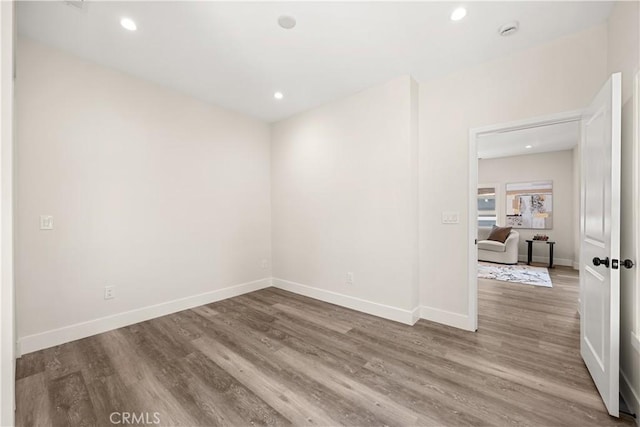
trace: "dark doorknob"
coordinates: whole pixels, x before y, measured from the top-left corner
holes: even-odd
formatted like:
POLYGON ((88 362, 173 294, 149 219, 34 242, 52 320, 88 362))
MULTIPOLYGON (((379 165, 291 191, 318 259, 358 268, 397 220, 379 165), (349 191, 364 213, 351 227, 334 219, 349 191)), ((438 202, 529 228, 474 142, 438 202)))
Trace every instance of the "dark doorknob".
POLYGON ((601 259, 597 257, 594 257, 592 261, 595 266, 603 265, 608 268, 609 266, 609 259, 607 256, 605 259, 601 259))
POLYGON ((622 267, 623 266, 628 269, 629 269, 633 268, 635 264, 634 263, 633 261, 629 259, 625 259, 622 263, 622 267))

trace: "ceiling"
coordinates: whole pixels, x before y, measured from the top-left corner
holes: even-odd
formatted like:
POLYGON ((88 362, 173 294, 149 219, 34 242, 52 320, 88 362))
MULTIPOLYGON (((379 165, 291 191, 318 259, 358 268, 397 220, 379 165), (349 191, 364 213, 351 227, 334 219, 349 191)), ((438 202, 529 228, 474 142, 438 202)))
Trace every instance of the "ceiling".
POLYGON ((611 11, 611 2, 466 2, 468 13, 462 21, 454 22, 448 18, 458 3, 446 2, 403 3, 397 2, 256 2, 85 2, 81 9, 60 1, 18 2, 18 30, 20 34, 215 104, 267 121, 275 121, 380 83, 400 75, 410 74, 422 81, 477 63, 514 52, 604 22, 611 11), (498 36, 498 27, 512 20, 519 20, 520 32, 508 37, 498 36), (280 15, 291 15, 297 19, 297 27, 286 31, 276 24, 280 15), (121 28, 120 19, 126 16, 136 21, 138 31, 130 32, 121 28), (272 94, 280 90, 285 97, 277 101, 272 94))
POLYGON ((580 137, 580 121, 571 121, 565 123, 561 123, 511 131, 480 135, 477 141, 479 159, 486 159, 557 151, 568 150, 576 146, 580 137))

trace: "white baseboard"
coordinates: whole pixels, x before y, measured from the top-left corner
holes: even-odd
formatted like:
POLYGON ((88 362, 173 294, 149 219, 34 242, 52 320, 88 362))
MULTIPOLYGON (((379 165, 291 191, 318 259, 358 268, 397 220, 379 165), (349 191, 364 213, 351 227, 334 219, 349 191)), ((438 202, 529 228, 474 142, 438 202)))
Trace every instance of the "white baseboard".
POLYGON ((272 285, 277 288, 305 296, 351 309, 405 324, 412 325, 418 320, 418 315, 419 309, 407 310, 374 302, 322 289, 309 286, 294 282, 276 278, 272 278, 272 285))
POLYGON ((476 331, 471 324, 469 316, 460 314, 427 306, 420 306, 420 317, 423 319, 443 324, 465 330, 472 331, 476 331))
MULTIPOLYGON (((570 259, 567 259, 554 257, 554 265, 573 267, 574 269, 574 261, 570 259)), ((548 265, 549 261, 549 257, 533 256, 531 261, 538 263, 543 263, 548 265)), ((521 262, 527 262, 527 256, 520 255, 517 259, 521 262)))
POLYGON ((248 293, 271 286, 271 278, 262 279, 175 300, 108 316, 51 330, 36 334, 25 336, 18 339, 18 356, 101 333, 184 310, 248 293))
POLYGON ((635 417, 636 424, 640 427, 640 397, 636 391, 632 388, 630 380, 628 378, 622 370, 620 370, 620 392, 623 397, 625 401, 630 407, 631 411, 633 411, 636 415, 636 419, 635 417))
POLYGON ((419 306, 412 311, 412 325, 416 323, 421 317, 421 307, 419 306))
POLYGON ((99 318, 19 338, 17 344, 18 356, 98 334, 155 318, 251 292, 272 286, 295 293, 408 325, 414 325, 420 318, 467 330, 472 330, 468 316, 426 306, 420 306, 410 310, 403 309, 358 298, 277 278, 266 278, 254 281, 209 292, 159 304, 99 318))

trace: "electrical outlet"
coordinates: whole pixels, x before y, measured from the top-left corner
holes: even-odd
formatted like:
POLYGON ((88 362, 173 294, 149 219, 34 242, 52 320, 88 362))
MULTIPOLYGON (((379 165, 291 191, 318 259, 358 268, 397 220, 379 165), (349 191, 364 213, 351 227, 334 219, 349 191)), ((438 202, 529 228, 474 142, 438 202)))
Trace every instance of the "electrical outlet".
POLYGON ((261 263, 261 268, 265 270, 268 268, 268 261, 265 259, 263 259, 261 263))
POLYGON ((354 273, 352 272, 347 272, 346 277, 346 284, 351 285, 354 283, 354 273))
POLYGON ((49 215, 40 215, 40 230, 53 230, 53 216, 49 215))
POLYGON ((104 298, 105 300, 112 299, 115 297, 114 292, 114 287, 112 286, 105 286, 104 291, 104 298))

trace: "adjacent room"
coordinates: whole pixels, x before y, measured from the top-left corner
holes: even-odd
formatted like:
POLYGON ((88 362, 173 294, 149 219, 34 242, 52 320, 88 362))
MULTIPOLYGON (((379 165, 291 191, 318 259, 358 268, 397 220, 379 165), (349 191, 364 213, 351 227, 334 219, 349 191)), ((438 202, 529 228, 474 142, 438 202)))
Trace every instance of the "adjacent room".
POLYGON ((578 145, 580 138, 580 122, 575 120, 511 131, 486 134, 478 138, 478 278, 552 288, 549 272, 558 267, 579 270, 580 176, 580 154, 578 145))
MULTIPOLYGON (((580 151, 580 121, 563 119, 556 124, 527 126, 521 129, 506 131, 500 130, 478 136, 478 190, 475 196, 478 208, 478 301, 479 329, 518 331, 521 343, 514 342, 527 351, 527 356, 546 361, 550 345, 567 352, 576 347, 576 330, 579 326, 579 293, 580 151), (533 338, 539 345, 530 345, 533 338)), ((579 376, 570 371, 567 380, 574 380, 579 376)), ((590 378, 586 375, 582 378, 588 382, 590 378)), ((581 369, 580 360, 575 367, 581 369)))
POLYGON ((640 84, 640 2, 191 2, 78 0, 0 2, 0 66, 0 240, 0 426, 162 425, 455 426, 463 425, 640 426, 640 276, 636 266, 640 244, 639 124, 640 84))

